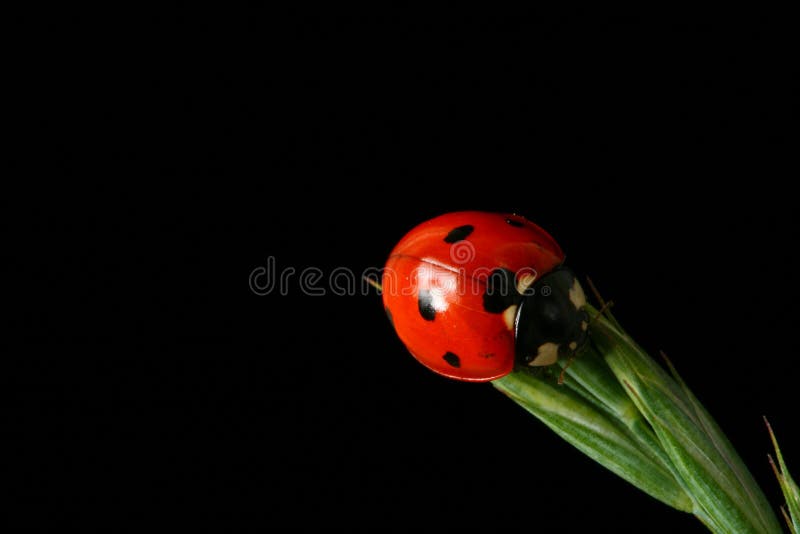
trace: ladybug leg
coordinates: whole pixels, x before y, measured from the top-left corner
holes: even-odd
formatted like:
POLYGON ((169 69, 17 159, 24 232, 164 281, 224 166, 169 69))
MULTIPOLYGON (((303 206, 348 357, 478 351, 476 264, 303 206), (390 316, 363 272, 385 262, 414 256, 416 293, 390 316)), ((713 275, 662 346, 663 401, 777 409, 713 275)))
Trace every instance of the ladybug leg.
POLYGON ((565 378, 565 374, 567 370, 576 358, 578 354, 572 354, 569 358, 564 366, 561 371, 557 383, 559 385, 563 385, 565 378))

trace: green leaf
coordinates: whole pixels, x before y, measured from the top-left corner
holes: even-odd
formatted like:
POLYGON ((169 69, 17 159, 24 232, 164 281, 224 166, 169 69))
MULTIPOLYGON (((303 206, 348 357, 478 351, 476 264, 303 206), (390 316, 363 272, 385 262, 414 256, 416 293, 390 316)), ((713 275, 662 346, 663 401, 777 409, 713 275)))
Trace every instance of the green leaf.
MULTIPOLYGON (((780 524, 763 493, 719 427, 667 361, 672 376, 644 351, 614 322, 587 305, 592 320, 589 344, 568 367, 562 361, 564 385, 557 385, 553 370, 521 369, 493 382, 494 386, 535 416, 572 445, 610 470, 660 501, 681 511, 691 512, 712 531, 718 533, 780 533, 780 524)), ((787 473, 779 451, 777 455, 783 474, 779 476, 793 520, 798 518, 797 487, 787 473)))
POLYGON ((734 475, 739 486, 743 489, 746 496, 745 502, 753 506, 752 510, 757 514, 762 525, 768 526, 773 522, 774 514, 769 503, 750 472, 739 457, 734 448, 721 429, 708 412, 697 399, 679 375, 669 359, 662 354, 670 372, 683 391, 693 411, 693 415, 705 434, 711 441, 724 460, 726 465, 734 475))
POLYGON ((596 403, 619 421, 623 423, 643 446, 644 452, 650 456, 652 460, 661 464, 666 470, 672 470, 672 466, 668 458, 660 446, 651 426, 639 411, 602 357, 590 347, 585 351, 570 365, 568 379, 564 382, 566 386, 575 389, 579 386, 596 403))
POLYGON ((598 318, 592 330, 592 339, 619 381, 629 389, 630 397, 653 429, 661 445, 695 504, 694 512, 713 530, 720 532, 780 532, 779 524, 764 495, 716 424, 683 383, 672 378, 629 337, 603 318, 598 318))
POLYGON ((585 401, 580 395, 567 388, 552 385, 543 380, 523 372, 515 372, 493 382, 494 386, 531 413, 571 444, 618 475, 655 498, 679 510, 692 511, 692 502, 678 484, 670 471, 661 463, 653 460, 653 456, 632 434, 626 427, 585 401))
POLYGON ((774 447, 778 461, 777 467, 770 456, 769 459, 784 495, 789 512, 782 508, 782 512, 787 523, 793 534, 800 534, 800 490, 790 475, 787 468, 776 438, 771 426, 765 417, 764 420, 774 447))

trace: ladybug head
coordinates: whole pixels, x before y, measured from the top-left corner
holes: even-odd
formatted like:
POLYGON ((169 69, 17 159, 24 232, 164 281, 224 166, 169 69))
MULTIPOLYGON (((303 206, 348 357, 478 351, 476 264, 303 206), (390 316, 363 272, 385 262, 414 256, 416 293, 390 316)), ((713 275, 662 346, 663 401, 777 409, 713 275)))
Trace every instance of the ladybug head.
POLYGON ((588 335, 589 317, 585 309, 586 299, 582 288, 574 274, 568 268, 560 267, 541 278, 526 290, 516 315, 515 338, 516 366, 545 366, 554 364, 561 357, 574 355, 586 342, 588 335))

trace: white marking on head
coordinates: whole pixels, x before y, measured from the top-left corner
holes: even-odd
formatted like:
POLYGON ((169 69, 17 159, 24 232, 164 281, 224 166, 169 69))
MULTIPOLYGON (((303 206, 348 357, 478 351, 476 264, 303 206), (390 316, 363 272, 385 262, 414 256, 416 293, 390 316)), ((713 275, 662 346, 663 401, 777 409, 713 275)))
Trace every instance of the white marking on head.
POLYGON ((568 346, 570 349, 570 350, 574 351, 576 350, 578 346, 577 342, 573 341, 571 342, 570 342, 568 346))
POLYGON ((558 351, 559 345, 551 342, 546 342, 538 348, 537 356, 527 365, 532 366, 547 366, 556 363, 558 359, 558 351))
POLYGON ((582 331, 586 331, 588 328, 588 322, 584 320, 582 321, 581 322, 581 329, 582 331))
POLYGON ((509 331, 513 331, 515 326, 516 317, 518 306, 516 305, 511 305, 503 311, 502 315, 505 323, 509 331))
POLYGON ((536 274, 526 273, 521 275, 518 281, 516 286, 517 292, 521 294, 525 294, 529 287, 534 283, 536 279, 536 274))
POLYGON ((577 309, 580 309, 586 305, 586 298, 583 289, 576 278, 573 284, 569 291, 569 299, 577 309))

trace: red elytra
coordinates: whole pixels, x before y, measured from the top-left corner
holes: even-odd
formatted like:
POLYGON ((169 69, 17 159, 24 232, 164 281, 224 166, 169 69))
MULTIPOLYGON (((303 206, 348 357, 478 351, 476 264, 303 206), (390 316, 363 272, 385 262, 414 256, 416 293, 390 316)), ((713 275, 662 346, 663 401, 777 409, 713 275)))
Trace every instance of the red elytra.
POLYGON ((496 379, 513 371, 515 357, 514 314, 516 307, 511 301, 497 304, 492 296, 493 276, 506 273, 509 285, 545 275, 563 262, 564 254, 554 239, 544 230, 519 215, 473 211, 463 211, 438 216, 415 227, 398 242, 388 258, 382 277, 384 307, 400 339, 417 360, 435 372, 455 379, 480 382, 496 379))

